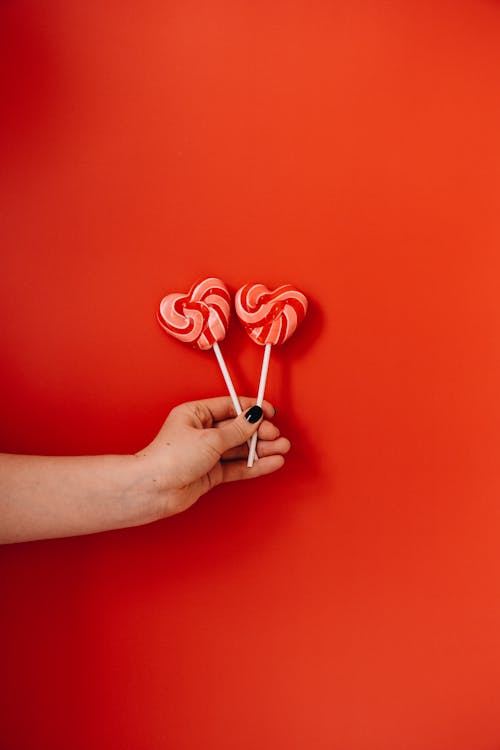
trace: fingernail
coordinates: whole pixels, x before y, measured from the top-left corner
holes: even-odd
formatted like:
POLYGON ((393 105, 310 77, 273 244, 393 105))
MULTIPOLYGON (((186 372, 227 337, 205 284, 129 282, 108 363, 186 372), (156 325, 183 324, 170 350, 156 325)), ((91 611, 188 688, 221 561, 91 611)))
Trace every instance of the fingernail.
POLYGON ((247 421, 253 424, 259 421, 263 415, 263 411, 261 407, 256 404, 245 413, 245 417, 247 421))
POLYGON ((272 407, 274 408, 274 412, 273 417, 276 416, 277 412, 277 408, 276 407, 272 407))

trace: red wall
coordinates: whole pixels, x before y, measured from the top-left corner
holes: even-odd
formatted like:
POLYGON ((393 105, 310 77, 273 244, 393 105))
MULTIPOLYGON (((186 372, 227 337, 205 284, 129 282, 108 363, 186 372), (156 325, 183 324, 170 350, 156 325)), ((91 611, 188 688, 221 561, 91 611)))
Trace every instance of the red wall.
MULTIPOLYGON (((500 396, 500 147, 500 5, 492 0, 266 0, 47 2, 1 3, 0 227, 2 247, 0 313, 2 318, 1 445, 6 452, 71 453, 137 451, 153 436, 171 406, 181 401, 225 392, 213 355, 188 350, 163 334, 153 318, 160 296, 212 273, 224 278, 232 291, 245 281, 294 282, 310 296, 311 312, 296 337, 273 355, 268 393, 278 406, 278 424, 294 443, 286 468, 274 477, 217 490, 184 515, 141 529, 7 547, 0 550, 2 673, 0 746, 8 750, 161 749, 492 750, 500 746, 500 396)), ((224 348, 241 392, 255 393, 261 353, 234 322, 224 348)))

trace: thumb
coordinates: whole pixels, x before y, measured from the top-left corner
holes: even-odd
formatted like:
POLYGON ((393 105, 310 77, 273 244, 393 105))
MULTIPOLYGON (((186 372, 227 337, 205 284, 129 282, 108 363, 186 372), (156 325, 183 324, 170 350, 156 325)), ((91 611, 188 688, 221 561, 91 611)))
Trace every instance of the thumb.
POLYGON ((262 407, 255 405, 243 413, 242 413, 230 422, 219 428, 212 431, 213 439, 217 441, 217 448, 221 455, 230 449, 244 444, 258 428, 262 420, 263 414, 262 407))

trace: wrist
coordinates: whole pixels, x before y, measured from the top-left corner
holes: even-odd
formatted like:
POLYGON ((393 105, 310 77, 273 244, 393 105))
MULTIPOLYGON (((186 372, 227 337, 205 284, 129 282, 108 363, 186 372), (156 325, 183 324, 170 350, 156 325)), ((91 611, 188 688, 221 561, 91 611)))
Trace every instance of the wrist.
POLYGON ((131 520, 129 525, 142 525, 159 520, 170 514, 168 510, 168 491, 163 480, 150 456, 147 452, 140 452, 129 457, 130 461, 127 484, 124 494, 124 505, 129 508, 131 520))

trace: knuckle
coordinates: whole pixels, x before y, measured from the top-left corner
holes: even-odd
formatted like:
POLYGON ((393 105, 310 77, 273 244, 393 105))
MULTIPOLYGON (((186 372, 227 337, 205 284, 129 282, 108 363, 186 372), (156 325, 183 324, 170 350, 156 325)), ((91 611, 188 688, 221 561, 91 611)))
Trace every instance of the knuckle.
POLYGON ((235 437, 235 441, 238 441, 237 445, 242 444, 247 440, 247 432, 244 426, 240 420, 236 420, 233 424, 233 428, 235 437))
POLYGON ((193 413, 197 421, 202 425, 206 422, 207 414, 206 409, 203 405, 199 403, 195 403, 193 407, 193 413))
POLYGON ((223 451, 222 437, 217 431, 211 432, 205 430, 202 434, 203 446, 205 452, 212 460, 217 461, 219 460, 223 451))

